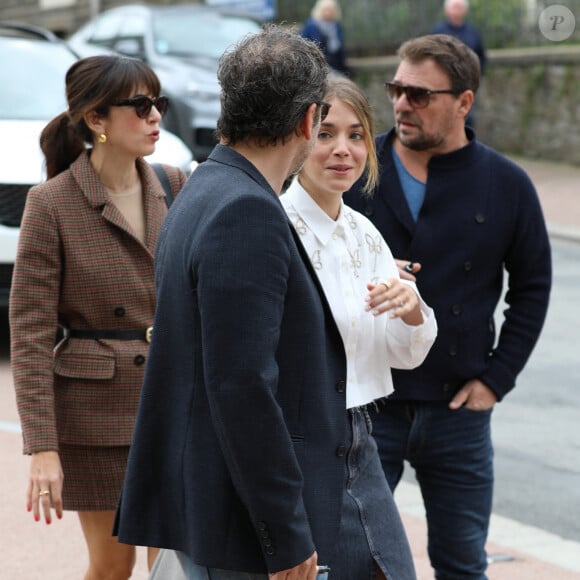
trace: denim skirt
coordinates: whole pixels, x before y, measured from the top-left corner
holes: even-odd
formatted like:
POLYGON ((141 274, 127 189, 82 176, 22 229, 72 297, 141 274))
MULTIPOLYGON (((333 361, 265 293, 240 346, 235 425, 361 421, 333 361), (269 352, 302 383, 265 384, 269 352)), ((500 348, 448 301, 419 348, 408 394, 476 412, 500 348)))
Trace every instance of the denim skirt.
POLYGON ((363 407, 349 410, 351 439, 347 454, 340 530, 334 553, 331 562, 319 562, 330 566, 329 580, 376 580, 376 568, 380 569, 388 580, 412 580, 416 578, 411 552, 401 519, 381 466, 376 444, 372 436, 372 423, 367 409, 363 407))
MULTIPOLYGON (((372 423, 366 408, 349 409, 350 437, 345 472, 341 523, 335 549, 330 561, 319 561, 320 565, 330 566, 328 580, 376 580, 378 567, 388 580, 412 580, 416 578, 412 557, 404 528, 380 463, 376 444, 372 436, 372 423)), ((268 575, 220 570, 195 565, 185 553, 162 550, 148 580, 186 579, 191 580, 267 580, 268 575)))

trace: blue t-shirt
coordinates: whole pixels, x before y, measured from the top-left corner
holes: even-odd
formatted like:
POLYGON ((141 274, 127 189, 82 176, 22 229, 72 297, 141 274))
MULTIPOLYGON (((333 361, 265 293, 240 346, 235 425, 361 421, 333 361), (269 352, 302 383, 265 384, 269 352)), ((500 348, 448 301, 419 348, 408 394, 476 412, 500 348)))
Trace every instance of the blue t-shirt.
POLYGON ((401 185, 406 198, 413 217, 416 222, 425 197, 426 184, 418 180, 414 177, 406 170, 393 146, 392 151, 394 161, 401 185))

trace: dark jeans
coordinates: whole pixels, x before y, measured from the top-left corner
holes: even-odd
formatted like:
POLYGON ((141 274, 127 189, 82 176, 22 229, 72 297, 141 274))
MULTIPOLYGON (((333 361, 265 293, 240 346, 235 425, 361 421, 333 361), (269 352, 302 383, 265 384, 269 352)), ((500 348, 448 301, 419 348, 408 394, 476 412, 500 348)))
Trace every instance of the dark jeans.
POLYGON ((491 512, 493 487, 493 452, 490 427, 491 411, 474 411, 464 408, 454 411, 449 410, 446 402, 412 403, 388 401, 372 414, 374 436, 377 442, 383 468, 392 491, 401 479, 406 459, 414 469, 424 501, 427 516, 429 557, 437 580, 486 579, 487 560, 485 546, 491 512))

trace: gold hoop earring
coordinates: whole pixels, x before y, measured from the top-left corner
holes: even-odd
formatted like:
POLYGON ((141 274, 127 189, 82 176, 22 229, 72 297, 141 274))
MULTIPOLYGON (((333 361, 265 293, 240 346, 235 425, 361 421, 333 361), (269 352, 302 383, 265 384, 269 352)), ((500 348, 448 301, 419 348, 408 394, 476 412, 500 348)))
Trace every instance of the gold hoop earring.
POLYGON ((102 144, 106 143, 107 139, 107 136, 103 133, 99 135, 98 140, 99 143, 102 144))

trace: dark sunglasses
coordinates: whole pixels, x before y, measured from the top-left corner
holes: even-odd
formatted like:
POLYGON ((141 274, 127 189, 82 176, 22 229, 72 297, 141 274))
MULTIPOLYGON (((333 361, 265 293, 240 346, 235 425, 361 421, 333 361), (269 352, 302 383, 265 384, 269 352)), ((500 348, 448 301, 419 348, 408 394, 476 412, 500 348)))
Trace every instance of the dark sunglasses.
POLYGON ((330 103, 323 101, 316 103, 320 108, 320 122, 324 121, 327 116, 332 105, 330 103))
POLYGON ((154 105, 162 117, 164 116, 168 109, 169 103, 168 97, 164 96, 160 96, 154 99, 148 97, 143 95, 139 95, 135 97, 118 101, 112 104, 112 106, 133 106, 138 117, 143 119, 148 118, 154 105))
POLYGON ((438 90, 432 90, 421 87, 413 86, 407 86, 394 82, 386 82, 385 84, 386 92, 393 103, 400 98, 403 93, 404 93, 409 104, 414 108, 418 109, 425 108, 429 105, 431 95, 436 94, 450 94, 459 95, 462 91, 452 90, 454 89, 438 90))

